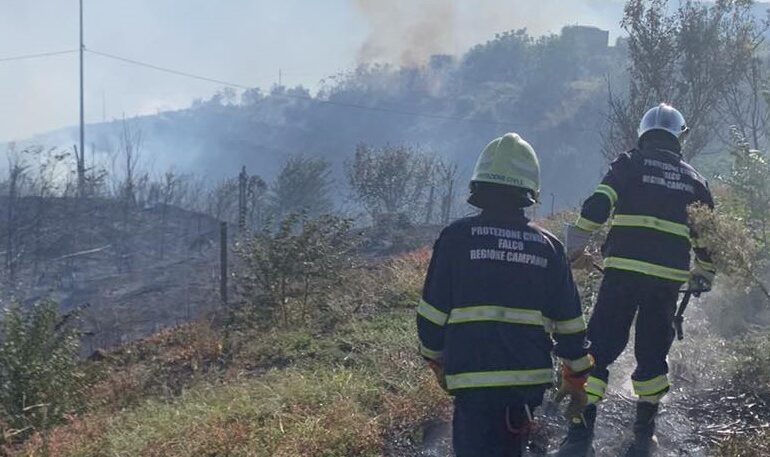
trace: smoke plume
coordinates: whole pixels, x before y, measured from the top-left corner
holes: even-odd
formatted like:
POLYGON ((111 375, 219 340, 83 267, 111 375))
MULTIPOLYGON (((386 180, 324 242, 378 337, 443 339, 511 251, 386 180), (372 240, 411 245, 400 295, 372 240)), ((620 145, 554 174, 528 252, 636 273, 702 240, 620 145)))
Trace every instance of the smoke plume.
POLYGON ((422 64, 433 54, 460 54, 472 46, 490 39, 497 33, 516 29, 525 28, 534 36, 551 33, 558 33, 563 25, 593 25, 617 33, 623 5, 623 0, 395 0, 354 0, 355 6, 369 24, 372 32, 358 50, 357 63, 386 62, 408 67, 422 64))
POLYGON ((454 2, 445 0, 387 0, 355 0, 355 4, 370 24, 372 30, 370 35, 358 51, 358 63, 383 62, 396 63, 405 67, 418 65, 426 60, 431 54, 454 53, 455 11, 454 2))

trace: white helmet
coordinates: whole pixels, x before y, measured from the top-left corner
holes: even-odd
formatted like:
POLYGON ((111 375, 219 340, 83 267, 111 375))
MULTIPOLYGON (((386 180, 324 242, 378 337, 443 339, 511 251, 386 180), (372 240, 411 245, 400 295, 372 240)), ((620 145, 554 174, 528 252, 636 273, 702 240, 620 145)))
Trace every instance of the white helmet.
POLYGON ((689 130, 682 114, 677 110, 671 106, 665 103, 661 104, 648 110, 642 118, 638 131, 638 136, 640 137, 647 132, 653 130, 661 130, 669 133, 679 140, 682 141, 689 130))

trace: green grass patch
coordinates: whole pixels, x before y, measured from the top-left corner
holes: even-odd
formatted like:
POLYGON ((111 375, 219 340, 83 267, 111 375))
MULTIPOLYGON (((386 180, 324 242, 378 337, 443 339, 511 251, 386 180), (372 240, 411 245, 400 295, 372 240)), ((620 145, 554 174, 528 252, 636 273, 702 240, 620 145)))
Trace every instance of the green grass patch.
MULTIPOLYGON (((99 414, 74 420, 71 424, 55 429, 44 437, 38 436, 16 455, 43 455, 67 457, 138 456, 160 457, 215 456, 380 456, 395 435, 418 441, 420 425, 429 420, 449 413, 449 399, 437 386, 415 350, 414 317, 412 313, 399 312, 347 323, 331 335, 320 337, 294 332, 278 332, 244 351, 252 356, 278 354, 291 360, 291 367, 271 369, 261 376, 231 379, 227 382, 203 382, 168 400, 156 398, 112 415, 99 414)), ((276 361, 264 358, 264 364, 276 361)))

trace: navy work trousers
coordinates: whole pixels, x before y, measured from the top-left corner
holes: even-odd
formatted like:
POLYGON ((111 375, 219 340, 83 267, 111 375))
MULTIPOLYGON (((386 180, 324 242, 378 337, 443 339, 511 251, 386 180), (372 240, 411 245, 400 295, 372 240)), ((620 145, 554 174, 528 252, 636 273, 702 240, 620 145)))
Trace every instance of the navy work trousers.
POLYGON ((673 320, 676 309, 680 283, 632 272, 613 269, 607 269, 601 285, 597 301, 588 325, 588 338, 591 342, 590 352, 595 357, 596 365, 591 375, 607 383, 609 374, 608 367, 618 358, 628 343, 630 329, 636 315, 635 338, 635 354, 637 365, 632 377, 635 383, 643 383, 665 376, 668 372, 667 357, 674 338, 673 320))
POLYGON ((527 439, 530 422, 525 404, 531 413, 542 403, 545 387, 524 387, 522 388, 496 389, 480 389, 461 392, 456 395, 454 403, 453 434, 453 446, 456 457, 521 457, 527 439))

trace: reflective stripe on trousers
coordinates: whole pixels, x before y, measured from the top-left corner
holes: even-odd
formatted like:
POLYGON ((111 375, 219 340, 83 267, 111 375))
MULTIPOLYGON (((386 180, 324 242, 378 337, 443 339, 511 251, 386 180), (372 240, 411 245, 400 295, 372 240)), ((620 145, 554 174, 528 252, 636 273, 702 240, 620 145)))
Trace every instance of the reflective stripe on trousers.
POLYGON ((541 369, 475 372, 461 373, 446 376, 447 388, 450 390, 474 388, 521 386, 545 384, 550 384, 553 379, 553 371, 550 367, 541 369))
POLYGON ((689 270, 682 270, 654 264, 647 262, 637 260, 618 257, 607 257, 604 261, 604 267, 640 273, 651 276, 678 282, 687 282, 690 278, 690 274, 689 270))

